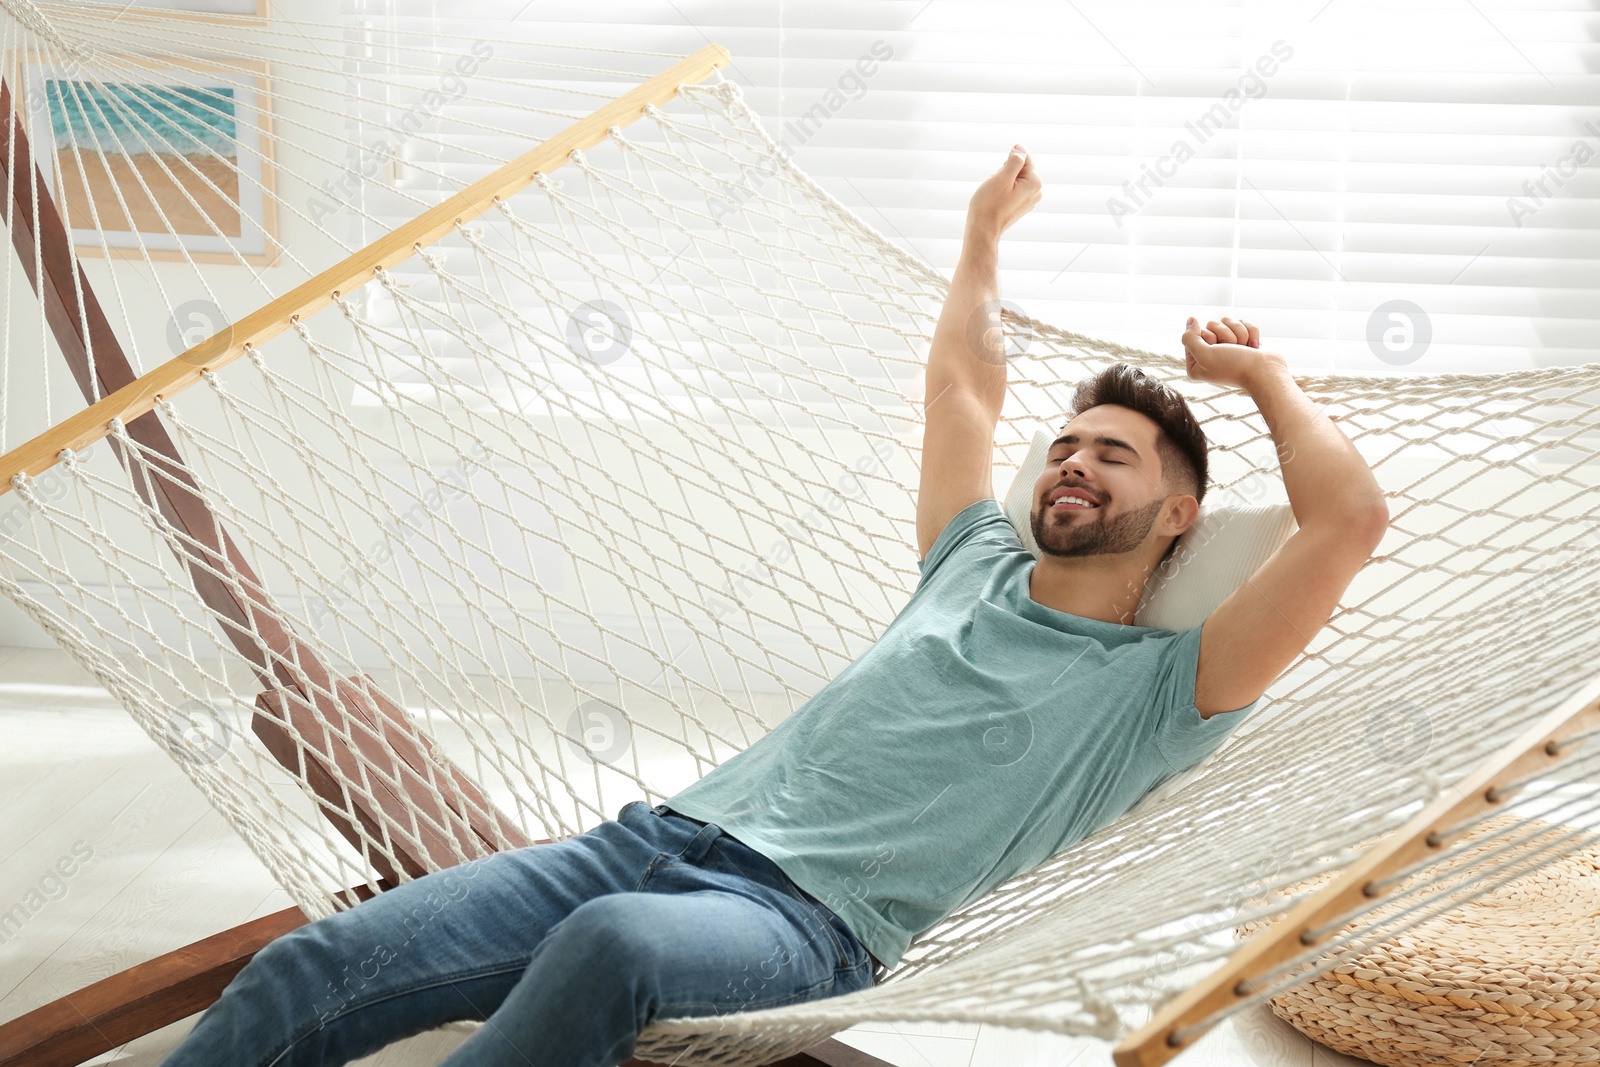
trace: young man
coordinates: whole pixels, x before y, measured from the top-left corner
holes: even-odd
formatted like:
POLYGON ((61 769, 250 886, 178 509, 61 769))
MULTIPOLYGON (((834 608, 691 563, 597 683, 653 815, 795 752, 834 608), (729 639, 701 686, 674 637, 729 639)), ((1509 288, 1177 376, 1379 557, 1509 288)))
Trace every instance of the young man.
POLYGON ((1044 555, 1035 564, 993 498, 990 454, 1005 391, 1005 359, 986 317, 996 300, 999 237, 1040 199, 1040 181, 1021 147, 972 196, 961 257, 933 339, 927 370, 926 427, 917 520, 921 583, 879 640, 768 735, 655 808, 635 801, 592 830, 561 842, 502 853, 421 878, 278 939, 244 968, 166 1064, 170 1067, 343 1064, 413 1033, 459 1019, 487 1020, 444 1064, 610 1067, 630 1057, 639 1031, 655 1017, 716 1015, 823 998, 866 988, 897 962, 919 931, 1117 817, 1152 788, 1212 750, 1326 621, 1388 523, 1382 492, 1351 443, 1297 389, 1282 358, 1260 351, 1256 327, 1226 318, 1184 332, 1190 378, 1249 389, 1274 436, 1299 530, 1200 626, 1183 633, 1131 625, 1146 579, 1194 520, 1207 483, 1206 440, 1178 393, 1120 363, 1084 382, 1036 487, 1031 523, 1044 555))

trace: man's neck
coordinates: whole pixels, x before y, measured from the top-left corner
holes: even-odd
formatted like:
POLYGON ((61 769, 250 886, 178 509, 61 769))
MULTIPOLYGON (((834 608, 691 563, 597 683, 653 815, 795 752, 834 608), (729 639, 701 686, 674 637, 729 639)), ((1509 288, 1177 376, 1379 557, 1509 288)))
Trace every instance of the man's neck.
POLYGON ((1084 557, 1066 557, 1042 556, 1030 572, 1029 595, 1037 603, 1061 612, 1115 624, 1134 625, 1134 617, 1149 576, 1147 565, 1133 554, 1119 555, 1102 554, 1084 557))

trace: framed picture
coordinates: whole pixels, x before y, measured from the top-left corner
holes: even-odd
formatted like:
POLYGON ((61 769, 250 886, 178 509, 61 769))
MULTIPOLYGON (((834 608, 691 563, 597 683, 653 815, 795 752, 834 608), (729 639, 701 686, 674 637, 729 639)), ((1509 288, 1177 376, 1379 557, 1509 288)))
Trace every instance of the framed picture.
POLYGON ((24 103, 31 115, 36 161, 69 220, 78 255, 248 263, 270 267, 278 256, 267 68, 261 63, 225 68, 174 60, 131 75, 37 61, 25 62, 24 103))
POLYGON ((132 0, 131 4, 120 0, 96 0, 118 9, 146 9, 162 13, 190 14, 203 17, 244 18, 264 19, 270 17, 269 0, 132 0))

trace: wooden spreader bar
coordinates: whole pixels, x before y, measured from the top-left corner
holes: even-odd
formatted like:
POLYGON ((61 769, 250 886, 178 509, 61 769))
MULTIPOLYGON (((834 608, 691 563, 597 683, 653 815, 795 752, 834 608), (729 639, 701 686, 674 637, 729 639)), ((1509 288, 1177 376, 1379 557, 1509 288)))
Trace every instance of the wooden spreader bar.
MULTIPOLYGON (((330 304, 341 293, 350 292, 493 207, 495 203, 526 188, 539 176, 564 166, 571 152, 590 148, 606 139, 610 127, 631 125, 650 106, 661 106, 676 96, 679 86, 701 82, 730 60, 726 48, 711 44, 643 83, 360 250, 240 320, 0 458, 0 497, 11 490, 11 479, 19 472, 34 477, 55 465, 63 449, 82 450, 106 436, 114 418, 127 424, 200 380, 203 372, 216 370, 330 304)), ((31 263, 32 246, 23 257, 31 263)))
POLYGON ((1274 983, 1268 978, 1289 961, 1334 938, 1344 924, 1335 920, 1375 905, 1404 872, 1443 852, 1454 838, 1503 808, 1527 780, 1536 778, 1596 739, 1591 735, 1600 730, 1600 678, 1574 694, 1461 781, 1446 788, 1418 814, 1367 851, 1329 883, 1244 944, 1217 970, 1168 1002, 1146 1025, 1128 1036, 1112 1052, 1117 1067, 1158 1067, 1189 1047, 1220 1018, 1218 1013, 1274 983))

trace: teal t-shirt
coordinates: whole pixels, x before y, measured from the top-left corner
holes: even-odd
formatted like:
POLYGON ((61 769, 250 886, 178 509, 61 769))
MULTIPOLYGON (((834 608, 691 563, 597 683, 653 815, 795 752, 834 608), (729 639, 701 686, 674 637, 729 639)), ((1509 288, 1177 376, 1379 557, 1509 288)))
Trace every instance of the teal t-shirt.
POLYGON ((922 578, 907 604, 873 645, 765 736, 665 801, 672 810, 713 824, 770 858, 790 879, 840 915, 880 963, 893 968, 918 932, 1114 820, 1158 784, 1205 758, 1258 702, 1202 720, 1194 704, 1200 627, 1182 631, 1107 623, 1045 607, 1028 595, 1034 561, 994 498, 975 501, 949 522, 919 566, 922 578))

